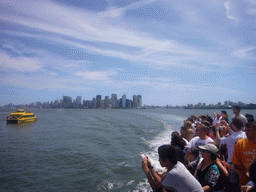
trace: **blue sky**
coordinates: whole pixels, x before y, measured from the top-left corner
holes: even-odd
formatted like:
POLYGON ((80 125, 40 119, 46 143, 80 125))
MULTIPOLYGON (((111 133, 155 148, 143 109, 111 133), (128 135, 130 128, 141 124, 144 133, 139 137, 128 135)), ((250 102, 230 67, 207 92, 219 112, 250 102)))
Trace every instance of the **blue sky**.
POLYGON ((135 95, 142 95, 143 104, 150 105, 171 105, 203 102, 210 103, 224 102, 225 100, 240 101, 247 103, 256 103, 255 91, 256 63, 256 0, 227 1, 217 0, 162 0, 88 0, 84 1, 74 0, 6 0, 0 2, 0 95, 1 99, 0 106, 10 103, 19 104, 40 101, 52 101, 65 95, 70 96, 74 99, 79 96, 86 100, 90 100, 97 95, 108 96, 114 93, 120 98, 125 93, 130 100, 135 95))

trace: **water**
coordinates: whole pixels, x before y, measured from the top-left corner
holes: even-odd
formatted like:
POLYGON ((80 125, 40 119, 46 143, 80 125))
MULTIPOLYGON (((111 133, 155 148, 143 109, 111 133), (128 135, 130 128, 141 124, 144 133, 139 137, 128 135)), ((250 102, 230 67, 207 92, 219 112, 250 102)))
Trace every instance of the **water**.
MULTIPOLYGON (((19 125, 11 124, 6 124, 6 116, 14 110, 0 110, 0 191, 116 191, 151 191, 144 173, 141 168, 141 157, 148 155, 156 169, 162 170, 158 160, 157 149, 160 145, 169 143, 171 132, 179 129, 185 119, 192 114, 198 115, 203 114, 213 115, 211 110, 155 109, 140 110, 136 109, 132 110, 111 109, 105 110, 95 109, 63 109, 61 112, 54 109, 31 109, 38 118, 37 122, 19 125)), ((243 114, 250 113, 256 117, 256 110, 242 110, 243 114)), ((228 113, 230 117, 232 113, 230 109, 228 113)))

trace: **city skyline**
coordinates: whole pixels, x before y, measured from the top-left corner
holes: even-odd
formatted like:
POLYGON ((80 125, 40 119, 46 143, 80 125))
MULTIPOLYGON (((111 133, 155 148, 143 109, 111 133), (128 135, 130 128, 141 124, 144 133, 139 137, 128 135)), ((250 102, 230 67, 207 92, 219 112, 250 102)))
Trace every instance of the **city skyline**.
POLYGON ((0 106, 1 107, 6 107, 21 106, 21 105, 40 108, 141 108, 142 106, 142 96, 140 95, 133 95, 132 99, 128 99, 126 98, 126 94, 123 94, 121 98, 118 99, 117 94, 111 94, 111 98, 110 99, 108 95, 104 97, 106 98, 102 99, 102 95, 96 95, 96 97, 93 97, 92 100, 88 100, 82 99, 82 96, 76 96, 76 99, 71 98, 73 97, 67 96, 63 96, 62 99, 56 98, 58 99, 50 101, 44 102, 38 101, 25 104, 18 104, 16 105, 12 103, 7 104, 9 105, 0 106))
POLYGON ((127 98, 132 98, 132 93, 143 95, 143 104, 148 105, 183 105, 200 102, 208 104, 231 100, 237 102, 256 103, 255 91, 256 65, 256 32, 255 28, 256 12, 256 2, 247 0, 233 1, 227 0, 223 1, 209 0, 188 1, 160 0, 128 0, 124 1, 106 0, 71 1, 67 0, 25 0, 21 1, 9 0, 0 1, 0 70, 0 105, 27 103, 34 101, 49 101, 67 95, 74 97, 81 95, 89 99, 98 94, 105 95, 115 93, 121 96, 125 93, 127 98))
POLYGON ((184 105, 168 105, 163 106, 155 105, 150 105, 142 104, 142 95, 133 95, 132 100, 126 98, 126 94, 123 94, 121 98, 118 99, 117 94, 111 94, 111 99, 107 95, 103 100, 101 95, 97 95, 90 100, 86 100, 82 99, 82 96, 76 96, 76 99, 73 100, 73 98, 69 96, 63 96, 63 98, 59 100, 58 98, 53 101, 41 102, 39 101, 25 104, 21 104, 15 105, 11 103, 7 105, 1 106, 0 107, 1 108, 7 107, 11 108, 15 107, 22 108, 28 107, 43 108, 94 108, 92 109, 101 108, 156 108, 160 107, 171 108, 197 109, 232 109, 236 105, 237 105, 244 109, 256 109, 256 103, 245 103, 241 101, 235 102, 230 100, 222 102, 212 103, 207 104, 205 103, 199 102, 195 104, 188 103, 184 105))

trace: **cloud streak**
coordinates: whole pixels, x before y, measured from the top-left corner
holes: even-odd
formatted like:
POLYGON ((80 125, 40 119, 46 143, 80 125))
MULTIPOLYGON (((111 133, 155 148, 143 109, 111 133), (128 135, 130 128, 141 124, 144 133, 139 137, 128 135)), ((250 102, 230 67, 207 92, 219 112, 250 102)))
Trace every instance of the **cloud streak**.
MULTIPOLYGON (((255 16, 254 12, 255 6, 253 2, 243 1, 239 2, 227 1, 198 1, 199 5, 194 2, 183 3, 185 1, 143 0, 120 6, 113 1, 108 1, 108 6, 93 10, 82 7, 69 6, 60 1, 56 2, 48 0, 42 1, 16 1, 9 0, 0 2, 0 24, 1 43, 0 50, 1 84, 16 89, 14 85, 32 90, 70 91, 74 94, 84 90, 94 93, 108 90, 109 95, 119 89, 121 95, 128 90, 142 91, 145 95, 170 94, 191 93, 195 99, 197 92, 201 94, 205 90, 214 91, 214 87, 219 90, 226 86, 230 93, 238 94, 240 89, 244 92, 253 93, 251 90, 247 90, 245 85, 239 84, 232 78, 237 74, 246 76, 245 82, 251 82, 254 78, 248 71, 255 71, 255 65, 250 64, 255 62, 255 31, 253 27, 255 16), (31 84, 26 84, 25 81, 31 81, 35 78, 31 84), (202 82, 214 82, 212 85, 202 82), (223 86, 222 81, 228 81, 223 86)), ((162 98, 162 103, 168 103, 168 99, 162 98)))

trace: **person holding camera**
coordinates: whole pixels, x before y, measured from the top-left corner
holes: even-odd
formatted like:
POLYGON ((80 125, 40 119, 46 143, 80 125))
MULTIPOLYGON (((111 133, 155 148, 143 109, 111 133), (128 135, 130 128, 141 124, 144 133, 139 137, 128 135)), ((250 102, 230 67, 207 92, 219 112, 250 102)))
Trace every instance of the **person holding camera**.
POLYGON ((161 166, 167 168, 167 171, 165 175, 159 175, 154 169, 148 157, 147 156, 143 158, 142 159, 142 168, 145 173, 149 183, 151 187, 154 192, 170 191, 185 192, 203 192, 203 189, 199 182, 196 179, 187 169, 180 161, 178 161, 176 153, 177 153, 177 147, 175 146, 167 145, 163 145, 158 148, 159 160, 161 166))

